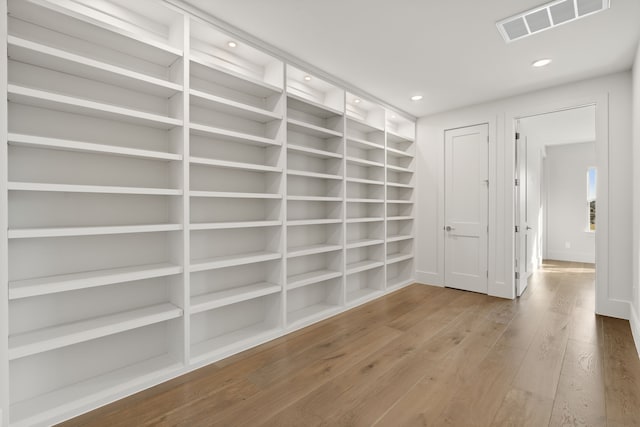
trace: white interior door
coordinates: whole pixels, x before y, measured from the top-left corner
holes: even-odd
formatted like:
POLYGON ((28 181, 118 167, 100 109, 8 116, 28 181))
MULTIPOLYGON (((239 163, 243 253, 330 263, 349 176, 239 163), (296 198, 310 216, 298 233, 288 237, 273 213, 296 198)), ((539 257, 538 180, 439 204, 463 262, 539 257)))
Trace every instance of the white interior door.
POLYGON ((465 290, 483 293, 488 293, 488 246, 488 124, 445 131, 445 286, 465 290))
POLYGON ((528 187, 529 183, 528 176, 528 150, 526 137, 521 137, 516 139, 516 175, 518 182, 516 189, 516 232, 515 236, 516 248, 516 289, 518 297, 523 293, 527 286, 529 273, 531 270, 531 249, 532 243, 531 232, 532 228, 528 224, 529 207, 528 204, 528 187))

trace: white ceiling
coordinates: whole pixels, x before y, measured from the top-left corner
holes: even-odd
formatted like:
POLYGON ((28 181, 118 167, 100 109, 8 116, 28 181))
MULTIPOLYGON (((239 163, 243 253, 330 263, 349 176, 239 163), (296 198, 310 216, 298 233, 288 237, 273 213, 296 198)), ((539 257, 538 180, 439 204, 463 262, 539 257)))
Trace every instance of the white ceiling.
POLYGON ((640 34, 640 0, 612 0, 608 10, 509 44, 504 43, 494 23, 501 19, 544 3, 539 0, 294 0, 186 0, 191 4, 230 24, 383 100, 416 116, 420 116, 631 68, 640 34), (532 61, 543 57, 553 58, 553 63, 545 68, 535 69, 530 66, 532 61), (424 95, 424 100, 417 102, 410 101, 410 96, 418 93, 424 95))

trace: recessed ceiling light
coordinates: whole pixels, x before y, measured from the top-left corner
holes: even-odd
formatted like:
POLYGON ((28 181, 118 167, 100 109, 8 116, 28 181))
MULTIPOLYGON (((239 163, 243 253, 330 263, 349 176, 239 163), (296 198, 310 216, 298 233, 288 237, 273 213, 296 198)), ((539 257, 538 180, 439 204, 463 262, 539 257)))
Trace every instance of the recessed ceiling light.
POLYGON ((415 95, 411 97, 411 100, 414 101, 419 101, 423 99, 423 96, 421 95, 415 95))
POLYGON ((308 75, 305 75, 304 78, 305 81, 311 81, 312 79, 312 77, 308 75))
POLYGON ((230 48, 234 48, 237 47, 237 43, 233 41, 229 41, 227 44, 230 48))
POLYGON ((359 102, 360 104, 361 100, 356 98, 355 100, 354 98, 354 103, 358 104, 359 102))
POLYGON ((396 119, 396 116, 392 114, 390 117, 392 118, 390 119, 396 119))
POLYGON ((532 65, 534 67, 542 67, 546 66, 552 62, 552 60, 547 58, 543 59, 540 59, 533 62, 532 65))

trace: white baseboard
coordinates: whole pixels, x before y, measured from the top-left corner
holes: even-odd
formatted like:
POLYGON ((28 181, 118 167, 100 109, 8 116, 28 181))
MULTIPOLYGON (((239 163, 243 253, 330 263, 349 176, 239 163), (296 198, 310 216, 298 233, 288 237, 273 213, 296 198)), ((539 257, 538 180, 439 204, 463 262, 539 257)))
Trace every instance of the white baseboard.
POLYGON ((545 259, 561 261, 577 262, 590 263, 595 263, 595 255, 591 253, 584 253, 568 251, 549 251, 545 259))
POLYGON ((635 306, 631 303, 631 314, 630 319, 631 329, 634 340, 638 354, 640 359, 640 319, 639 314, 636 310, 635 306))
POLYGON ((440 277, 437 273, 421 271, 416 271, 415 277, 417 282, 421 284, 427 284, 432 286, 443 287, 444 285, 440 277))

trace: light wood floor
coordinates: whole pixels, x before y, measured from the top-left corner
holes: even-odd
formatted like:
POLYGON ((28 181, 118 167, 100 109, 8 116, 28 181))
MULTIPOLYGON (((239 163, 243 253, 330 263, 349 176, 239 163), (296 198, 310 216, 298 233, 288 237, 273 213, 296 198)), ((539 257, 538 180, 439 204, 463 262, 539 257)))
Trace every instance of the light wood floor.
POLYGON ((549 262, 531 280, 529 288, 520 300, 510 301, 448 289, 414 285, 349 312, 189 374, 67 422, 65 426, 273 426, 401 426, 405 425, 450 426, 640 426, 640 362, 634 347, 628 322, 594 315, 593 266, 586 264, 549 262))

